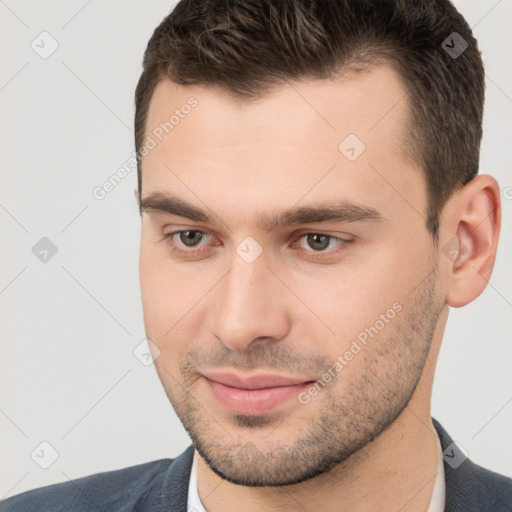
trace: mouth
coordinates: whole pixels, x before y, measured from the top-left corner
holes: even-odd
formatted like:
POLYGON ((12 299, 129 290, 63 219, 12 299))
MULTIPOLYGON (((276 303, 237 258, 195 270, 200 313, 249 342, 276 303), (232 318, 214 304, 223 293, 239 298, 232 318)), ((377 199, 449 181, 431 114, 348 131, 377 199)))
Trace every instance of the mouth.
POLYGON ((278 406, 290 401, 316 381, 304 378, 272 374, 256 374, 244 376, 226 372, 209 371, 202 374, 210 392, 219 404, 230 412, 247 415, 260 415, 270 412, 278 406))

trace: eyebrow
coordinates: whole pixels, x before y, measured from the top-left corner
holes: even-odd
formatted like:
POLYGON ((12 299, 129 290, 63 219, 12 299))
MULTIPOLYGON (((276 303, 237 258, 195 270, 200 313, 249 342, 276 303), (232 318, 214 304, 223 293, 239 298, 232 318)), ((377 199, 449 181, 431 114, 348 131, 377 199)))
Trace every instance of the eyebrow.
MULTIPOLYGON (((345 200, 341 200, 300 207, 293 207, 287 210, 258 215, 257 220, 259 227, 266 229, 282 228, 293 225, 328 222, 359 222, 366 221, 381 222, 385 219, 382 213, 370 206, 345 200)), ((141 199, 139 206, 140 212, 155 212, 183 217, 193 221, 209 224, 215 224, 215 219, 213 215, 176 197, 160 192, 153 192, 141 199)))

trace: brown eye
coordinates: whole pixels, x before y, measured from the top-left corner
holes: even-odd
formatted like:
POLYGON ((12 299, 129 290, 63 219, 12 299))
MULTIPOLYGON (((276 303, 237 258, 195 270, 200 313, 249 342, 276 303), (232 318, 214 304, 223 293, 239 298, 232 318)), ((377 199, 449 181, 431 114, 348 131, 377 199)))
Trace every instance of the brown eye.
POLYGON ((188 247, 193 247, 197 246, 202 239, 204 234, 203 232, 195 230, 188 230, 186 231, 181 231, 179 234, 179 238, 180 242, 184 245, 188 247))
POLYGON ((328 235, 318 234, 308 234, 306 239, 308 246, 316 251, 322 251, 329 247, 330 242, 332 237, 328 235))

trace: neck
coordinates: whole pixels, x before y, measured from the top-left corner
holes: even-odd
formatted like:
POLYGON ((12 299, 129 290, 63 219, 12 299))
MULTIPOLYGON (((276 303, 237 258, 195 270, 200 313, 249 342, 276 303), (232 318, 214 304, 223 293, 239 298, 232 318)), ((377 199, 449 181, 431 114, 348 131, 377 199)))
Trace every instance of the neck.
POLYGON ((244 512, 265 512, 302 509, 309 510, 360 512, 379 510, 383 512, 401 510, 401 512, 427 511, 434 488, 438 465, 438 455, 437 435, 429 418, 419 418, 407 407, 400 417, 376 439, 344 462, 327 473, 299 484, 282 487, 259 487, 255 488, 235 485, 223 480, 210 469, 196 452, 198 473, 198 489, 200 498, 208 512, 227 511, 238 511, 243 502, 244 512))

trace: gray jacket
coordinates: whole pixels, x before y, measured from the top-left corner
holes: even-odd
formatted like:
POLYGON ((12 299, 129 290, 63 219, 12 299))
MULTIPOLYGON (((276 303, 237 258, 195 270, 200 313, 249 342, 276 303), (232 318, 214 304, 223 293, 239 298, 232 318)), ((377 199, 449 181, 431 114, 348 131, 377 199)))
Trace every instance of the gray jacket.
MULTIPOLYGON (((187 512, 188 487, 194 451, 192 444, 181 455, 174 459, 163 459, 114 471, 101 473, 24 492, 0 502, 0 512, 183 512, 187 512)), ((433 420, 444 454, 444 465, 446 488, 445 512, 512 512, 512 479, 495 473, 478 466, 467 459, 458 451, 451 438, 437 421, 433 420)))

